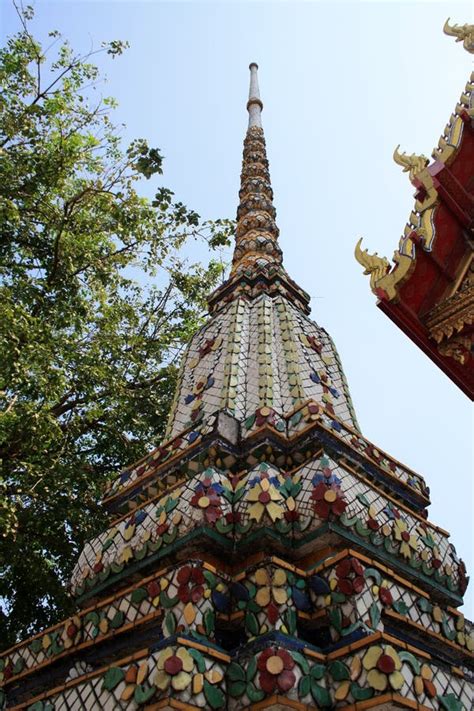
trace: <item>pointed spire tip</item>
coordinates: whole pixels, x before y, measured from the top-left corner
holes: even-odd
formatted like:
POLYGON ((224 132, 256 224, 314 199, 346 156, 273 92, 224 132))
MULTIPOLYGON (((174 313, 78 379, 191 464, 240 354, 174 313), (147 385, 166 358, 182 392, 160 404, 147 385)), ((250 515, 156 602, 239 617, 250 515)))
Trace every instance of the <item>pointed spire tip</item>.
POLYGON ((260 127, 261 129, 261 112, 263 108, 263 104, 260 98, 257 69, 258 71, 258 66, 254 61, 249 65, 250 75, 249 97, 247 105, 247 109, 249 113, 249 129, 253 126, 260 127))

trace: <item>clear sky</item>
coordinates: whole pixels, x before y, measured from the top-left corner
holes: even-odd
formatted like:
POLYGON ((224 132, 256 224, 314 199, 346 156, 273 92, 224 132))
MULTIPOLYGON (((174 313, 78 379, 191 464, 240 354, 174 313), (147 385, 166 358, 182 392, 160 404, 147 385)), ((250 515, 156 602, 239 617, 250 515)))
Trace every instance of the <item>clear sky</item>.
MULTIPOLYGON (((132 45, 122 58, 99 60, 109 79, 105 92, 120 100, 116 120, 126 123, 124 138, 145 137, 166 156, 163 184, 173 189, 178 198, 207 218, 235 217, 243 139, 247 120, 248 63, 259 62, 264 124, 285 264, 289 273, 312 297, 312 317, 330 332, 340 352, 362 430, 369 439, 424 476, 431 489, 430 520, 450 531, 458 552, 472 572, 473 442, 472 409, 467 397, 377 309, 366 278, 353 256, 354 243, 361 234, 368 249, 391 258, 413 206, 413 186, 390 156, 399 142, 403 150, 430 155, 470 75, 472 56, 441 31, 447 16, 459 24, 473 21, 473 4, 452 2, 219 2, 88 2, 36 0, 35 33, 44 37, 49 29, 60 29, 76 49, 87 50, 104 40, 125 39, 132 45)), ((0 0, 0 32, 9 34, 18 27, 10 0, 0 0)), ((473 616, 474 583, 466 596, 466 614, 473 616)), ((156 183, 142 186, 152 196, 156 183)))

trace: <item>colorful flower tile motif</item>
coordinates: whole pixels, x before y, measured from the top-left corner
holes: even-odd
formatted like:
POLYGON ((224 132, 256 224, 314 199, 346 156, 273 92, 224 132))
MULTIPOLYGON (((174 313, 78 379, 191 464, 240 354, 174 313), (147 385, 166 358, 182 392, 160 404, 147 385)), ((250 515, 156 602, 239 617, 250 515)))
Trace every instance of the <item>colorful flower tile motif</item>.
POLYGON ((271 483, 268 478, 262 478, 261 481, 255 483, 249 490, 245 499, 251 503, 249 510, 249 517, 257 522, 261 521, 265 514, 274 522, 283 517, 284 509, 282 505, 284 499, 276 487, 271 483))
POLYGON ((246 490, 238 509, 242 514, 246 513, 250 521, 254 520, 257 524, 263 521, 269 521, 274 522, 283 518, 285 509, 284 502, 284 497, 280 490, 285 481, 284 477, 275 469, 270 467, 265 463, 260 465, 252 472, 248 476, 246 486, 246 490))
POLYGON ((351 557, 343 560, 338 564, 335 570, 336 580, 337 578, 337 590, 344 595, 351 595, 355 593, 361 593, 365 586, 364 571, 363 567, 357 558, 351 557))
POLYGON ((258 681, 261 688, 266 694, 281 693, 287 692, 295 685, 296 679, 294 671, 295 663, 290 653, 284 649, 272 648, 268 648, 260 654, 257 660, 257 666, 259 673, 258 681))
POLYGON ((339 484, 319 483, 314 487, 311 497, 314 502, 314 510, 317 516, 322 519, 328 519, 332 517, 336 518, 342 515, 347 507, 347 503, 342 492, 339 484))
POLYGON ((266 462, 259 463, 243 478, 209 467, 155 502, 142 505, 85 546, 74 573, 72 588, 80 594, 142 559, 180 540, 181 536, 201 526, 212 528, 230 540, 241 539, 260 526, 274 526, 283 538, 303 539, 326 522, 335 523, 358 537, 363 545, 365 541, 382 550, 384 555, 405 562, 417 573, 434 579, 451 590, 461 589, 467 582, 463 567, 443 533, 398 507, 384 495, 375 491, 359 480, 356 474, 325 455, 307 462, 289 476, 273 465, 266 462))
POLYGON ((154 683, 160 691, 167 691, 170 687, 175 691, 184 691, 192 682, 192 673, 194 669, 194 661, 188 650, 183 647, 176 649, 169 646, 158 655, 156 666, 157 670, 154 679, 154 683))
POLYGON ((400 690, 404 684, 404 678, 401 673, 402 663, 399 656, 396 651, 390 644, 384 647, 378 646, 374 646, 369 649, 364 656, 362 662, 364 669, 368 672, 367 677, 367 681, 370 687, 379 692, 384 692, 388 686, 396 691, 400 690))
POLYGON ((287 575, 285 570, 280 568, 272 571, 272 575, 267 568, 260 568, 255 571, 254 578, 257 589, 255 600, 258 605, 266 608, 270 620, 273 624, 278 616, 278 608, 286 603, 288 599, 287 588, 287 575))
POLYGON ((221 505, 222 501, 221 497, 224 491, 223 485, 212 476, 212 472, 208 472, 195 486, 194 495, 191 499, 190 505, 202 511, 204 521, 209 524, 214 525, 223 514, 221 505))
POLYGON ((184 603, 190 603, 188 602, 198 603, 204 595, 204 586, 205 580, 201 566, 195 565, 186 565, 179 569, 177 576, 178 587, 177 594, 180 601, 184 603))
POLYGON ((244 612, 243 626, 247 635, 251 639, 267 633, 272 630, 277 630, 285 634, 295 634, 297 627, 298 611, 308 612, 312 609, 304 577, 298 572, 280 566, 276 561, 258 567, 244 576, 238 576, 237 580, 232 583, 231 590, 233 601, 233 608, 244 612))
POLYGON ((395 518, 393 525, 393 535, 396 541, 400 541, 400 554, 406 558, 410 558, 413 552, 417 552, 418 548, 418 536, 410 532, 406 521, 401 518, 395 518))

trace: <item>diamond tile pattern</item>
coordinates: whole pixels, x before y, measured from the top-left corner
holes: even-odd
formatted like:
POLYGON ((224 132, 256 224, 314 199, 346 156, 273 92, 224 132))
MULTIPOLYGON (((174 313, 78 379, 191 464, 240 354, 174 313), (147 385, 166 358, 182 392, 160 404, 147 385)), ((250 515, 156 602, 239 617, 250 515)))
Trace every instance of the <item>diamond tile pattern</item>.
POLYGON ((259 407, 270 406, 285 415, 306 400, 311 399, 331 405, 337 419, 358 429, 343 371, 335 348, 325 331, 317 326, 289 301, 281 296, 272 298, 263 293, 259 298, 249 301, 240 298, 230 304, 197 333, 191 341, 184 357, 184 365, 177 389, 177 396, 167 432, 171 439, 193 424, 192 414, 197 402, 204 416, 209 415, 221 408, 226 408, 240 420, 254 413, 259 407), (199 357, 206 343, 216 338, 221 339, 219 348, 199 357), (192 398, 199 383, 206 383, 211 376, 213 380, 212 386, 204 387, 198 400, 192 398), (321 346, 321 353, 311 347, 308 337, 321 346))

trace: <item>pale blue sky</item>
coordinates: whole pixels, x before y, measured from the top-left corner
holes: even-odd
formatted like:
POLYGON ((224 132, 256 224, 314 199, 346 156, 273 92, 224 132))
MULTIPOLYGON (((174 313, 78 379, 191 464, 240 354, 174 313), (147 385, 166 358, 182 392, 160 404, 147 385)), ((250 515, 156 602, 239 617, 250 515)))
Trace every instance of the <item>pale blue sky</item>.
MULTIPOLYGON (((177 197, 208 218, 235 216, 246 111, 249 61, 259 62, 264 124, 285 264, 291 276, 312 295, 313 318, 330 332, 340 352, 362 430, 369 439, 423 475, 433 492, 430 520, 451 531, 454 544, 470 570, 472 566, 472 511, 473 501, 472 408, 466 397, 377 309, 367 280, 352 255, 357 236, 365 235, 365 246, 391 258, 413 206, 413 186, 390 157, 398 142, 407 152, 431 153, 469 77, 472 57, 441 30, 447 16, 457 23, 473 22, 472 4, 451 2, 330 2, 88 2, 39 0, 35 4, 37 34, 57 27, 79 50, 116 38, 130 40, 131 47, 119 60, 99 60, 109 79, 105 92, 120 100, 116 119, 127 123, 125 138, 145 137, 166 156, 163 184, 175 190, 177 197)), ((12 31, 18 26, 9 0, 0 0, 1 33, 12 31)), ((150 196, 159 183, 143 185, 150 196)), ((472 617, 473 590, 467 596, 472 617)))

